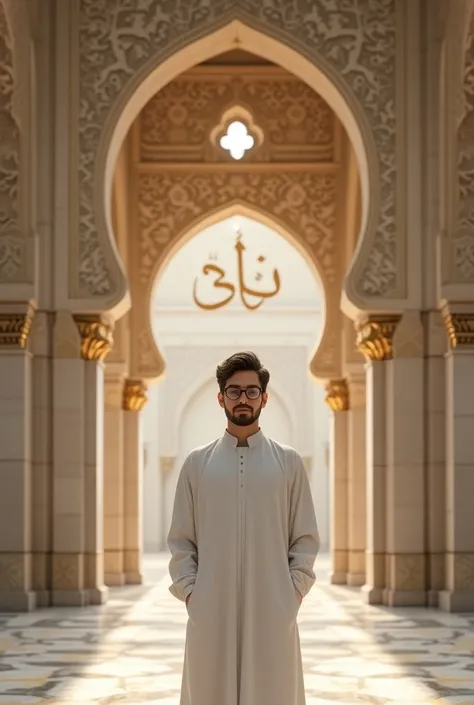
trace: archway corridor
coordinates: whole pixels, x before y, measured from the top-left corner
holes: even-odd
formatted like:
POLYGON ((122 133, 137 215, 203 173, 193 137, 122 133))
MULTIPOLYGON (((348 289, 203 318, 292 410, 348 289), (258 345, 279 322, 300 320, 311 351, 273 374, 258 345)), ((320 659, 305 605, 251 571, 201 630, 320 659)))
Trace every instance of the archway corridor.
MULTIPOLYGON (((2 673, 0 680, 0 703, 69 703, 178 705, 184 649, 186 609, 169 594, 168 554, 162 553, 146 557, 144 585, 112 589, 108 603, 103 606, 90 606, 79 611, 73 608, 54 608, 45 613, 0 616, 1 630, 2 673)), ((474 650, 474 616, 448 614, 432 609, 404 608, 393 609, 362 605, 357 592, 330 585, 328 579, 329 559, 321 554, 316 565, 318 581, 301 608, 299 616, 307 705, 383 705, 472 704, 474 700, 473 654, 474 650)))

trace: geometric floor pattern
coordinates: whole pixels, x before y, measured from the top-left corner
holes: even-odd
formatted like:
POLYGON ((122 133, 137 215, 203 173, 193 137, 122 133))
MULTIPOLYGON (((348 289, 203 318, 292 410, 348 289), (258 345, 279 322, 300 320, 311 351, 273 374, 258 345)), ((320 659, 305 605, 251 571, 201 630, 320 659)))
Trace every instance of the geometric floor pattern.
MULTIPOLYGON (((0 614, 0 703, 101 704, 178 705, 187 610, 168 592, 167 553, 146 558, 146 585, 110 591, 109 601, 105 606, 80 609, 59 608, 42 610, 29 614, 0 614)), ((363 605, 356 591, 330 586, 323 580, 318 581, 300 609, 299 626, 304 664, 307 705, 419 705, 448 703, 474 705, 474 615, 450 615, 435 610, 414 608, 394 610, 363 605)))

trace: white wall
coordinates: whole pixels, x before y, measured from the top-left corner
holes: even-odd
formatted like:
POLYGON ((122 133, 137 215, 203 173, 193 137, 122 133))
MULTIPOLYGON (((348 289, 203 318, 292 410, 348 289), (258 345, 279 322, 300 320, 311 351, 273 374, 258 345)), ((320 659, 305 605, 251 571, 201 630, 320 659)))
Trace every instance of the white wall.
MULTIPOLYGON (((312 463, 311 482, 323 543, 328 541, 328 470, 327 465, 328 413, 322 388, 310 378, 308 364, 322 330, 323 306, 318 281, 299 252, 280 235, 262 224, 239 216, 246 265, 244 270, 246 286, 271 291, 274 268, 278 271, 281 285, 277 295, 265 299, 257 310, 248 310, 242 302, 238 284, 235 219, 228 219, 203 231, 183 246, 171 261, 156 285, 153 298, 152 325, 161 352, 166 362, 166 377, 154 388, 144 413, 145 441, 148 445, 144 484, 145 499, 144 542, 146 550, 164 549, 178 473, 183 459, 189 450, 221 435, 225 427, 225 416, 216 399, 215 367, 227 356, 238 350, 250 349, 257 353, 270 371, 269 402, 261 417, 261 426, 265 433, 294 447, 312 463), (196 281, 200 300, 214 304, 230 291, 209 286, 210 277, 199 276, 208 261, 225 270, 223 281, 235 287, 235 297, 225 306, 209 311, 202 310, 193 302, 193 288, 196 281), (176 458, 173 471, 164 477, 159 464, 159 457, 176 458), (266 258, 264 262, 257 262, 260 255, 266 258)), ((244 293, 245 300, 251 304, 259 299, 244 293)))

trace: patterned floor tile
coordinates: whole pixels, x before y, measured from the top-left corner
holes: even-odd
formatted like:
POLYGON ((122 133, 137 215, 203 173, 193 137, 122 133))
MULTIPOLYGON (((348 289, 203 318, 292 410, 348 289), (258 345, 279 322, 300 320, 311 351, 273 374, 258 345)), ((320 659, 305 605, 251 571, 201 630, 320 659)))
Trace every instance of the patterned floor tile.
MULTIPOLYGON (((27 615, 0 615, 0 705, 37 703, 86 705, 178 705, 187 611, 169 594, 168 556, 164 554, 147 559, 146 586, 111 590, 109 602, 103 607, 93 607, 80 610, 60 608, 40 611, 27 615)), ((474 615, 449 615, 432 610, 416 608, 393 610, 368 606, 362 603, 357 590, 330 586, 322 578, 301 607, 299 622, 308 705, 445 705, 474 705, 474 615)), ((327 559, 319 560, 321 574, 327 569, 327 559)))

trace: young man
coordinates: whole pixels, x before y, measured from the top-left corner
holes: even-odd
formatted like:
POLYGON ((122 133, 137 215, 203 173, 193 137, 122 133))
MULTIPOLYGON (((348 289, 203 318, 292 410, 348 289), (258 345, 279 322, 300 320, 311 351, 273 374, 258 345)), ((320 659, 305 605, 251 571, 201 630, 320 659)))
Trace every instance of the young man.
POLYGON ((259 427, 260 412, 267 405, 269 374, 254 353, 248 352, 233 355, 217 367, 218 401, 228 418, 227 429, 221 438, 190 453, 183 465, 178 482, 168 543, 172 555, 170 563, 171 593, 187 605, 188 619, 180 705, 304 705, 305 700, 297 615, 302 600, 315 582, 313 567, 319 548, 318 529, 308 480, 302 460, 296 451, 264 436, 259 427))

